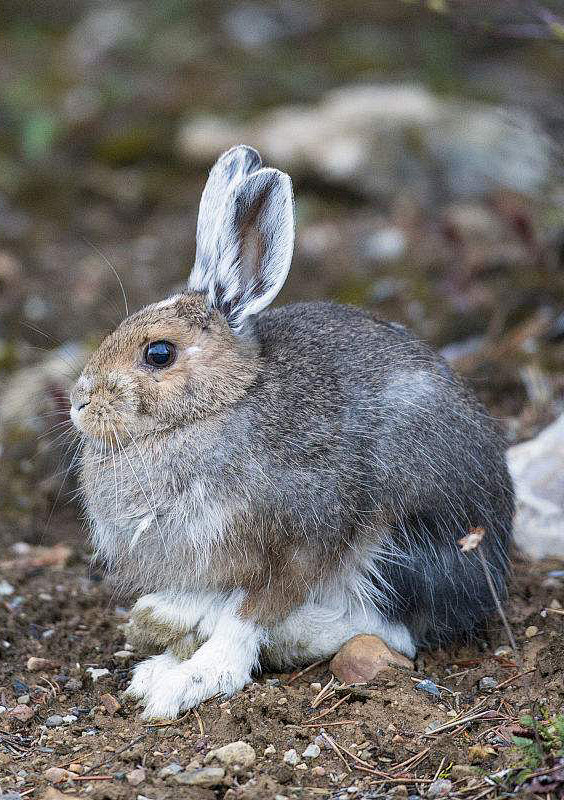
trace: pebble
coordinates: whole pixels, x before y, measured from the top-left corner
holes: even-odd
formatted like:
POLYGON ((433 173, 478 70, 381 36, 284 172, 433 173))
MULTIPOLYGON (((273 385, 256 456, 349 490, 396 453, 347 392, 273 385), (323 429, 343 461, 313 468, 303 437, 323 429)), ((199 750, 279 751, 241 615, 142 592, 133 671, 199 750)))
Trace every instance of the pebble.
POLYGON ((100 700, 103 705, 109 714, 112 716, 120 710, 122 706, 121 705, 114 696, 108 693, 105 693, 100 696, 100 700))
POLYGON ((480 679, 479 684, 480 688, 485 689, 494 689, 497 687, 498 683, 494 678, 489 676, 486 676, 480 679))
POLYGON ((503 645, 505 646, 501 646, 496 649, 494 654, 497 656, 510 656, 512 655, 512 651, 510 647, 503 645))
POLYGON ((31 699, 29 694, 24 694, 17 698, 17 700, 18 704, 27 705, 30 703, 30 699, 31 699))
POLYGON ((94 668, 90 667, 85 670, 91 677, 93 682, 97 682, 101 678, 110 675, 110 671, 105 668, 94 668))
POLYGON ((378 636, 361 634, 353 637, 341 647, 330 663, 330 669, 339 680, 346 683, 361 683, 371 681, 378 673, 388 669, 390 663, 396 664, 409 669, 413 669, 413 663, 404 656, 388 647, 378 636))
POLYGON ((232 768, 236 766, 243 768, 249 768, 255 763, 256 757, 255 750, 247 743, 243 741, 236 741, 216 749, 210 751, 206 756, 204 760, 204 764, 208 764, 212 761, 216 760, 225 767, 232 768))
POLYGON ((278 705, 284 705, 288 703, 288 701, 286 697, 283 697, 278 700, 278 705))
POLYGON ((72 772, 69 770, 57 767, 52 767, 47 769, 44 773, 45 778, 52 783, 61 783, 68 780, 78 777, 76 773, 72 772))
POLYGON ((72 714, 68 714, 68 715, 63 716, 63 722, 69 724, 71 724, 77 721, 78 717, 76 715, 72 714))
POLYGON ((146 778, 146 770, 142 767, 138 767, 126 774, 126 779, 128 783, 132 786, 137 786, 144 782, 146 778))
POLYGON ((134 655, 133 651, 127 650, 120 650, 118 651, 117 651, 113 654, 114 658, 125 661, 133 657, 134 655))
POLYGON ((307 747, 302 754, 303 759, 313 759, 317 758, 320 754, 320 748, 317 744, 311 743, 307 747))
POLYGON ((33 656, 28 659, 27 664, 27 670, 31 672, 45 671, 51 669, 55 666, 51 660, 47 659, 33 656))
POLYGON ((280 679, 276 678, 270 678, 266 679, 266 685, 272 687, 277 687, 281 685, 280 679))
POLYGON ((286 763, 292 766, 294 766, 298 764, 300 760, 296 750, 292 748, 284 753, 283 760, 286 763))
POLYGON ((182 772, 182 767, 176 762, 172 762, 171 764, 167 765, 160 770, 158 774, 160 778, 164 779, 168 777, 173 776, 181 772, 182 772))
POLYGON ((34 711, 30 706, 26 705, 19 704, 14 707, 9 713, 10 716, 15 718, 23 722, 29 721, 34 715, 34 711))
POLYGON ((313 682, 310 684, 310 688, 311 688, 313 692, 317 693, 321 690, 322 686, 322 684, 318 682, 313 682))
POLYGON ((70 763, 68 769, 72 772, 74 772, 80 775, 84 772, 85 768, 83 764, 77 763, 70 763))
POLYGON ((0 580, 0 596, 6 597, 11 595, 15 591, 13 586, 5 580, 0 580))
POLYGON ((539 630, 537 626, 532 625, 532 626, 527 627, 525 631, 525 635, 527 638, 531 638, 538 634, 539 630))
POLYGON ((434 682, 428 679, 425 679, 415 684, 415 690, 423 691, 429 694, 437 697, 441 697, 441 691, 434 682))
POLYGON ((439 779, 431 783, 427 791, 427 796, 430 798, 434 798, 445 797, 449 795, 452 789, 452 781, 445 779, 439 779))
POLYGON ((274 755, 276 752, 276 748, 271 744, 270 744, 263 751, 265 756, 274 755))
POLYGON ((316 776, 317 777, 323 777, 326 773, 326 771, 324 767, 320 766, 316 766, 312 768, 312 775, 316 776))
POLYGON ((45 721, 46 726, 51 728, 58 727, 64 724, 64 718, 60 715, 56 714, 48 717, 45 721))
POLYGON ((189 772, 182 772, 176 775, 174 779, 177 784, 184 785, 188 785, 208 787, 216 786, 222 783, 225 773, 224 768, 208 767, 193 770, 189 772))
POLYGON ((82 690, 83 686, 82 682, 75 678, 71 678, 64 684, 65 692, 76 692, 82 690))
POLYGON ((300 763, 296 765, 295 769, 298 770, 307 770, 307 765, 304 763, 300 763))

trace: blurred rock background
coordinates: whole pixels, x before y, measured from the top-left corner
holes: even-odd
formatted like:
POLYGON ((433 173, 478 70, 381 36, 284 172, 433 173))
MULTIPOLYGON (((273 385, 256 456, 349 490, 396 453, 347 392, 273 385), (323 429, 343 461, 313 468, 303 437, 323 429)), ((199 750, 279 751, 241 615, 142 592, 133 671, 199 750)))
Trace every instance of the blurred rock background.
MULTIPOLYGON (((281 301, 327 297, 366 306, 380 316, 401 321, 436 346, 469 381, 503 425, 512 444, 534 436, 562 412, 564 392, 564 12, 559 1, 343 0, 240 2, 168 0, 129 2, 94 0, 3 0, 0 4, 0 533, 1 540, 49 541, 82 537, 71 495, 73 442, 67 433, 67 388, 87 353, 123 316, 123 298, 109 262, 121 276, 131 308, 159 298, 186 279, 193 257, 197 204, 209 167, 223 149, 240 142, 256 145, 271 164, 289 171, 294 179, 298 227, 294 267, 281 301)), ((551 473, 564 466, 561 447, 535 470, 536 487, 545 464, 551 473)), ((562 483, 554 482, 553 506, 562 511, 562 483)), ((550 534, 564 542, 562 516, 550 534)))

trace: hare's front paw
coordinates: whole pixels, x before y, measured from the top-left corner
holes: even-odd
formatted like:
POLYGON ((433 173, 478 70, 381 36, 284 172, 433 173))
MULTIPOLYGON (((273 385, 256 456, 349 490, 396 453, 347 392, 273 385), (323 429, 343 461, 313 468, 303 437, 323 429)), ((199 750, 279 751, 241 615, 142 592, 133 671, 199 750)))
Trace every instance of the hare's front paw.
POLYGON ((149 690, 145 691, 142 700, 145 707, 142 715, 144 719, 167 719, 176 717, 179 713, 198 706, 204 701, 215 695, 230 696, 242 689, 250 680, 250 671, 234 667, 219 667, 214 663, 202 661, 197 655, 187 661, 174 663, 162 661, 160 667, 154 667, 149 690))
POLYGON ((134 668, 132 681, 124 694, 133 699, 142 700, 151 691, 153 684, 159 681, 161 676, 165 674, 168 669, 179 664, 179 660, 175 658, 173 654, 168 651, 160 655, 154 656, 140 663, 134 668))

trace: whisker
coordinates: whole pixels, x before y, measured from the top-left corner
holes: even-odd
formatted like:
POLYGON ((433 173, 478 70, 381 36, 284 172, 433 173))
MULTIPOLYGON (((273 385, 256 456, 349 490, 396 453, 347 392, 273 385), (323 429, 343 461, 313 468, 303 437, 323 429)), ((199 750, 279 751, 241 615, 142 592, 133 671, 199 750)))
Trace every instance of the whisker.
POLYGON ((85 237, 81 236, 84 242, 90 246, 104 261, 111 270, 116 278, 120 287, 124 302, 126 316, 129 316, 128 302, 123 284, 117 271, 108 258, 96 245, 85 237))

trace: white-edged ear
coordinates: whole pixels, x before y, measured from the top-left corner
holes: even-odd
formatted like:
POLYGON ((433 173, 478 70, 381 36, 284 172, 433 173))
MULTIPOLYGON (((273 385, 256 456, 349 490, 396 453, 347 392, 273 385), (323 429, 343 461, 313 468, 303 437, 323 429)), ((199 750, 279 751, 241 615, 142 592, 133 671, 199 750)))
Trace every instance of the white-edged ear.
POLYGON ((226 202, 235 186, 251 173, 261 169, 261 159, 259 153, 251 147, 240 145, 232 148, 221 155, 212 168, 201 197, 197 224, 195 264, 189 279, 189 288, 198 291, 206 291, 210 283, 213 279, 219 256, 218 250, 220 231, 224 221, 226 202))
POLYGON ((263 168, 253 172, 234 185, 223 206, 223 215, 216 231, 217 235, 215 263, 209 262, 206 271, 196 270, 196 281, 190 278, 189 288, 207 293, 211 306, 221 311, 226 317, 233 330, 240 331, 245 320, 266 308, 275 298, 285 282, 291 263, 294 240, 294 215, 292 186, 289 176, 275 169, 263 168))

